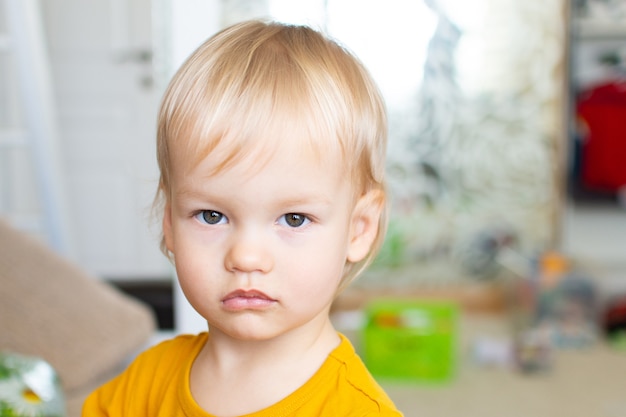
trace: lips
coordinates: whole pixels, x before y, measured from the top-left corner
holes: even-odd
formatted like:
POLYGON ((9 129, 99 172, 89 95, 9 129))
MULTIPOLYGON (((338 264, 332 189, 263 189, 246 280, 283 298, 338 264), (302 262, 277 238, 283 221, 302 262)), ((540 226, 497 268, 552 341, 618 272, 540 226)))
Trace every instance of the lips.
POLYGON ((228 310, 236 311, 245 310, 260 310, 268 308, 278 301, 258 290, 236 290, 226 295, 222 300, 223 306, 228 310))

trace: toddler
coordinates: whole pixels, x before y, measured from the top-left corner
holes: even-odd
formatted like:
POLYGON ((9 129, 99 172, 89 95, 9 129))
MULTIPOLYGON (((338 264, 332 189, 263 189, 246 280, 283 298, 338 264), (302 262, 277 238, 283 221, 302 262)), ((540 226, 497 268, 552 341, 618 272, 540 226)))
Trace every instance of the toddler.
POLYGON ((386 221, 384 173, 386 145, 386 113, 378 89, 360 62, 338 44, 308 27, 250 20, 225 29, 200 46, 174 76, 164 96, 158 119, 158 159, 161 175, 157 197, 163 214, 162 248, 174 263, 180 284, 191 305, 207 320, 209 331, 196 335, 181 335, 143 352, 123 373, 91 394, 84 406, 83 416, 173 416, 402 416, 387 395, 373 379, 346 337, 336 332, 328 316, 331 304, 338 293, 368 265, 382 243, 386 221))

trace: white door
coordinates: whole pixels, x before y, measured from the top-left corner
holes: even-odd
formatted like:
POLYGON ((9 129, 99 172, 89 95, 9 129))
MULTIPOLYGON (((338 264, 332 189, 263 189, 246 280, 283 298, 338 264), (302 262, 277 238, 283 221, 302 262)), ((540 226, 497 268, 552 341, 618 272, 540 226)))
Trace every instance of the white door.
POLYGON ((65 168, 70 223, 74 237, 76 257, 81 266, 100 277, 120 279, 167 278, 172 270, 158 248, 158 224, 150 230, 150 207, 157 181, 155 154, 155 131, 156 113, 161 93, 154 85, 151 58, 152 45, 150 0, 47 0, 41 2, 43 18, 49 51, 59 121, 60 153, 65 168))

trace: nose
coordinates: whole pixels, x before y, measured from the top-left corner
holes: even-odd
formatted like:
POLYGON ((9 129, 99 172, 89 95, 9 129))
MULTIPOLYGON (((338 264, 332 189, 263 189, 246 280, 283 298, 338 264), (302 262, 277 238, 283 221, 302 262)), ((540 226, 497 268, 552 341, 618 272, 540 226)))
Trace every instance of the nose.
POLYGON ((254 272, 267 273, 273 268, 274 264, 273 258, 266 244, 257 237, 241 235, 234 236, 231 242, 225 258, 225 268, 231 272, 243 272, 247 273, 254 272))

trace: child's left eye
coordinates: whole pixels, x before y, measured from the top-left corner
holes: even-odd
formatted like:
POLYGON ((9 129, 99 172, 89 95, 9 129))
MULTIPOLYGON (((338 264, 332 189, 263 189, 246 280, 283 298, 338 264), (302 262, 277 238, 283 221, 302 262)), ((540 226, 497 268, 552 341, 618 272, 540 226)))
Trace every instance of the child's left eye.
POLYGON ((296 213, 287 213, 279 218, 278 223, 289 227, 296 228, 301 227, 306 224, 310 223, 311 220, 306 216, 302 214, 296 213))

